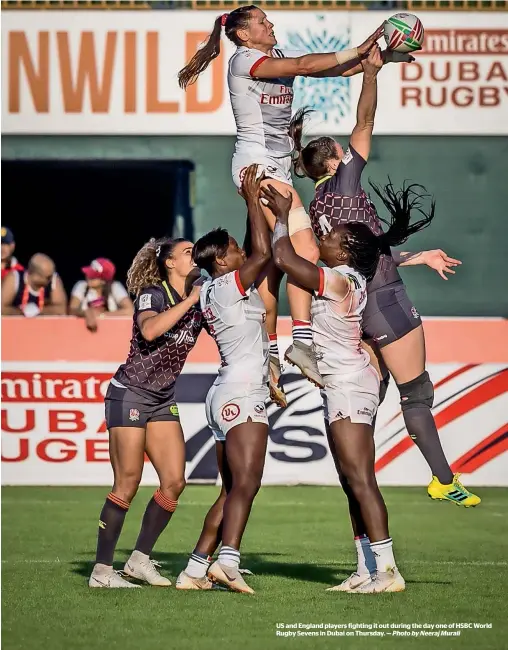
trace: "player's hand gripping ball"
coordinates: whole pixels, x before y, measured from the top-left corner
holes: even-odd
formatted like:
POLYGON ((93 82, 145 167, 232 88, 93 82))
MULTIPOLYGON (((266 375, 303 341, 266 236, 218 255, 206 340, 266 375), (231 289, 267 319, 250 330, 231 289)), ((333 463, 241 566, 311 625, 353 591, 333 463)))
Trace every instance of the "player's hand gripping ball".
POLYGON ((421 49, 424 41, 424 28, 419 18, 413 14, 405 13, 397 13, 388 19, 384 25, 384 35, 388 48, 403 53, 413 52, 421 49))

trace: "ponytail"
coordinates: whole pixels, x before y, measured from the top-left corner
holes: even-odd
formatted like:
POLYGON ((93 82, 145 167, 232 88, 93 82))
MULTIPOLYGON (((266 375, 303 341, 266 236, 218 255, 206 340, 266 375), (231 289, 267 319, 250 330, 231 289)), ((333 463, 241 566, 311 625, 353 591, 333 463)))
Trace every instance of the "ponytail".
POLYGON ((178 74, 178 79, 179 85, 182 89, 186 89, 188 85, 195 83, 199 75, 206 70, 210 63, 220 54, 220 50, 222 23, 222 15, 215 19, 213 30, 204 45, 198 50, 187 64, 178 74))
POLYGON ((204 72, 213 60, 220 55, 221 33, 222 27, 224 27, 227 38, 232 41, 235 45, 240 46, 243 44, 236 34, 239 29, 247 29, 251 10, 256 9, 256 5, 240 6, 230 13, 219 16, 215 19, 214 26, 212 31, 205 43, 194 55, 184 68, 178 72, 178 79, 179 85, 182 89, 186 89, 188 85, 195 83, 199 75, 204 72))
POLYGON ((429 197, 424 186, 417 184, 403 184, 402 190, 395 190, 390 178, 388 184, 381 188, 369 180, 371 187, 384 204, 390 215, 389 219, 379 218, 389 226, 388 231, 376 236, 365 223, 356 222, 346 224, 347 234, 343 242, 343 248, 350 254, 350 264, 370 281, 375 275, 381 254, 391 255, 390 247, 401 245, 413 234, 427 227, 435 217, 435 200, 431 197, 430 209, 426 211, 422 206, 422 200, 429 197), (424 217, 410 224, 411 216, 414 210, 424 217))
POLYGON ((368 180, 371 187, 384 204, 390 215, 390 220, 381 219, 389 226, 388 231, 379 236, 382 248, 387 248, 403 244, 411 235, 429 226, 434 218, 436 204, 434 198, 427 194, 426 188, 419 184, 410 184, 406 186, 405 181, 401 190, 395 190, 389 177, 389 183, 382 188, 368 180), (422 206, 422 199, 431 198, 429 211, 425 211, 422 206), (424 217, 410 224, 413 211, 418 213, 424 217))
POLYGON ((306 177, 307 175, 302 159, 302 148, 303 128, 306 117, 313 111, 307 107, 299 108, 293 117, 292 117, 289 128, 289 135, 294 143, 294 150, 292 159, 295 175, 301 178, 306 177))
POLYGON ((164 238, 158 239, 152 238, 137 253, 127 273, 127 287, 130 293, 137 296, 144 288, 162 283, 168 276, 167 268, 165 263, 167 259, 171 258, 176 244, 187 240, 183 238, 172 239, 170 238, 164 238))

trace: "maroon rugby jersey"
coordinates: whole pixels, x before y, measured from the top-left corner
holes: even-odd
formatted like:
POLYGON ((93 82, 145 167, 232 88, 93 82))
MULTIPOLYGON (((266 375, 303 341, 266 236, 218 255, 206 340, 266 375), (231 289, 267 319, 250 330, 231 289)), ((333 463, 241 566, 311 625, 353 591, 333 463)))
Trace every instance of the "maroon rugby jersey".
MULTIPOLYGON (((318 238, 326 233, 326 221, 333 229, 340 224, 355 222, 364 222, 378 236, 383 230, 375 207, 363 189, 361 183, 361 176, 366 162, 354 148, 350 145, 333 176, 321 180, 316 183, 315 196, 310 205, 309 212, 314 233, 318 238)), ((367 286, 369 292, 392 283, 402 281, 392 256, 384 254, 380 256, 375 276, 367 286)))
POLYGON ((143 337, 137 322, 139 314, 145 311, 164 312, 183 300, 170 284, 153 286, 143 289, 134 304, 133 328, 129 354, 125 363, 120 366, 114 376, 115 380, 149 402, 159 403, 173 398, 175 383, 182 370, 188 355, 194 346, 202 328, 202 314, 198 303, 192 307, 173 327, 152 342, 146 341, 143 337))

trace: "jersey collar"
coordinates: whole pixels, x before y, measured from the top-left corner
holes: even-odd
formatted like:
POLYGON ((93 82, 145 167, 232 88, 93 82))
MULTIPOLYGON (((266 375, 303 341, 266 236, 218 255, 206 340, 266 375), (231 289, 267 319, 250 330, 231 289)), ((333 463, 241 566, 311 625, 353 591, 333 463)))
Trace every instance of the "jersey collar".
POLYGON ((327 175, 315 182, 315 189, 316 189, 322 184, 332 178, 332 175, 327 175))

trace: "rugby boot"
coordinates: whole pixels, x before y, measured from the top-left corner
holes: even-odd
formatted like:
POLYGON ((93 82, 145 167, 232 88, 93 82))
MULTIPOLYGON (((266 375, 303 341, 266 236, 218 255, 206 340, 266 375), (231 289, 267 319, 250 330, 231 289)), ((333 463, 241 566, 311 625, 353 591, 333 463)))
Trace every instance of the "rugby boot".
POLYGON ((455 473, 451 484, 441 484, 437 477, 433 476, 432 480, 428 487, 428 496, 434 500, 441 500, 454 502, 456 505, 466 507, 475 507, 481 503, 481 498, 467 490, 459 480, 460 474, 455 473))
POLYGON ((371 580, 352 590, 348 593, 361 594, 373 594, 393 592, 401 592, 405 590, 405 582, 398 569, 395 567, 387 572, 376 572, 371 580))
POLYGON ((308 380, 319 388, 324 388, 324 384, 317 365, 318 360, 314 345, 307 345, 301 341, 295 340, 286 351, 284 359, 292 365, 297 367, 308 380))
POLYGON ((124 569, 124 573, 131 577, 145 582, 153 586, 167 587, 171 585, 171 581, 160 574, 158 570, 161 566, 159 563, 139 551, 134 550, 125 565, 124 569))
POLYGON ((247 584, 237 568, 224 566, 217 559, 210 567, 208 571, 208 575, 212 581, 213 581, 226 586, 230 589, 236 592, 252 594, 256 592, 247 584))
POLYGON ((371 581, 372 578, 370 574, 365 574, 361 575, 355 572, 354 572, 341 583, 333 587, 327 588, 326 591, 333 592, 331 591, 351 592, 365 584, 371 581))
POLYGON ((210 579, 206 576, 197 578, 191 576, 184 571, 181 571, 176 581, 175 586, 177 590, 210 590, 213 588, 213 584, 210 579))
POLYGON ((281 366, 278 356, 270 355, 269 360, 269 379, 270 399, 281 408, 287 407, 287 399, 283 388, 280 384, 281 366))
POLYGON ((89 587, 96 588, 140 588, 140 586, 129 582, 122 577, 121 572, 113 570, 113 567, 101 564, 96 564, 89 579, 89 587))

